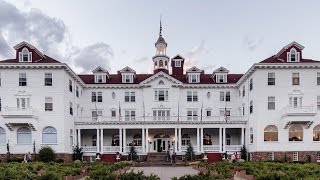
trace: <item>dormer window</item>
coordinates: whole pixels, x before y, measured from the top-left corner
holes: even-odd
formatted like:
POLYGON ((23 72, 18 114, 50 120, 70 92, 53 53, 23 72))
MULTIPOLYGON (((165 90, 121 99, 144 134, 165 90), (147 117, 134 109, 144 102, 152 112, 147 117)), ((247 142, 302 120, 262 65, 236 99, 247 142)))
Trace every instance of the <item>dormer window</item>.
POLYGON ((94 79, 95 83, 106 83, 107 79, 111 77, 110 76, 107 70, 99 66, 97 68, 92 71, 94 75, 94 79))
POLYGON ((99 75, 95 75, 95 83, 105 83, 105 79, 104 75, 98 74, 99 75))
POLYGON ((189 83, 199 83, 200 81, 200 75, 198 74, 190 74, 188 75, 189 83))
POLYGON ((126 67, 124 68, 118 72, 121 73, 122 79, 122 83, 133 83, 134 81, 134 79, 136 72, 132 69, 128 67, 126 67))
POLYGON ((125 83, 133 83, 133 74, 123 74, 122 77, 122 82, 125 83))
POLYGON ((290 48, 292 49, 288 52, 287 56, 288 62, 299 62, 300 60, 300 55, 298 51, 294 48, 290 48))
POLYGON ((226 83, 227 81, 227 75, 225 74, 217 74, 216 77, 216 82, 219 83, 226 83))
POLYGON ((175 67, 181 67, 181 61, 175 61, 175 67))
POLYGON ((29 51, 27 48, 23 48, 21 52, 19 52, 19 62, 31 62, 32 60, 32 53, 30 52, 29 51))

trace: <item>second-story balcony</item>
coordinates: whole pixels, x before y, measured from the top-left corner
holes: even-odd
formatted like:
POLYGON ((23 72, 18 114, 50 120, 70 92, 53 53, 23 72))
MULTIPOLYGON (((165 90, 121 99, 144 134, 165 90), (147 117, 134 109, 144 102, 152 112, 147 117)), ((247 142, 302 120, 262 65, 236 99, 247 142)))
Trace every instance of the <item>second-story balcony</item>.
POLYGON ((2 115, 5 118, 17 118, 15 117, 22 118, 31 118, 35 117, 35 112, 32 107, 21 108, 13 107, 4 107, 2 115))
POLYGON ((316 111, 314 107, 312 106, 288 106, 284 107, 281 111, 281 113, 282 117, 289 116, 314 116, 316 115, 316 111))

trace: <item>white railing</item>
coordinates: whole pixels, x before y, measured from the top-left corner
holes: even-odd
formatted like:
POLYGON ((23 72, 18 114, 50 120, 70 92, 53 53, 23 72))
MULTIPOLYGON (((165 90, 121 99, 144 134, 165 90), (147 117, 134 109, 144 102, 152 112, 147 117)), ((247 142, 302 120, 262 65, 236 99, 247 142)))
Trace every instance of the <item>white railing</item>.
POLYGON ((293 115, 314 115, 316 114, 315 109, 313 106, 296 106, 298 107, 291 106, 287 106, 285 107, 281 110, 282 114, 282 116, 293 115))
POLYGON ((226 147, 226 151, 240 151, 242 146, 243 145, 226 145, 225 149, 226 147))
MULTIPOLYGON (((181 146, 181 150, 182 152, 186 152, 187 151, 188 145, 186 146, 181 146)), ((196 145, 192 145, 194 151, 197 151, 197 146, 196 145)))
MULTIPOLYGON (((134 146, 137 153, 142 153, 142 146, 134 146)), ((126 152, 129 153, 130 151, 130 146, 127 146, 126 148, 126 152)))
POLYGON ((120 147, 118 146, 103 146, 103 152, 119 152, 120 151, 120 147))
POLYGON ((26 117, 34 116, 34 112, 32 108, 32 107, 25 108, 9 107, 4 107, 3 113, 2 116, 20 116, 18 117, 28 116, 26 117))
POLYGON ((95 146, 82 146, 83 153, 84 152, 97 152, 97 147, 95 146))
POLYGON ((203 150, 206 151, 220 151, 220 146, 218 145, 203 145, 203 150))

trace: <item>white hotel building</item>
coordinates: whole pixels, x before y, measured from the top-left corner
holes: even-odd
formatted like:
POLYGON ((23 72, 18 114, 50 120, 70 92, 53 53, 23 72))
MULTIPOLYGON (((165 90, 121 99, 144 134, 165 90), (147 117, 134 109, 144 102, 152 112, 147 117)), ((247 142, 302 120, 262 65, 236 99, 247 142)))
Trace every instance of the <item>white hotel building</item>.
POLYGON ((42 53, 35 47, 25 42, 15 45, 16 58, 0 61, 0 154, 4 159, 8 145, 11 154, 23 154, 33 150, 33 145, 38 150, 43 146, 51 146, 62 158, 70 158, 73 145, 78 144, 83 148, 85 156, 94 156, 98 152, 102 154, 114 154, 118 152, 124 155, 128 153, 130 144, 134 144, 140 155, 168 150, 169 145, 181 156, 190 142, 197 154, 206 153, 213 154, 238 151, 245 144, 251 159, 274 159, 283 160, 284 156, 290 160, 304 160, 309 154, 313 162, 320 159, 320 121, 319 117, 320 103, 320 62, 305 58, 302 54, 304 47, 296 42, 291 43, 272 56, 251 66, 249 70, 243 74, 232 74, 223 66, 208 74, 194 66, 184 72, 184 57, 177 55, 171 58, 166 55, 167 44, 160 31, 158 40, 155 44, 156 52, 152 59, 154 74, 138 74, 133 68, 125 67, 113 75, 102 67, 95 68, 92 74, 77 74, 66 64, 53 59, 42 53))

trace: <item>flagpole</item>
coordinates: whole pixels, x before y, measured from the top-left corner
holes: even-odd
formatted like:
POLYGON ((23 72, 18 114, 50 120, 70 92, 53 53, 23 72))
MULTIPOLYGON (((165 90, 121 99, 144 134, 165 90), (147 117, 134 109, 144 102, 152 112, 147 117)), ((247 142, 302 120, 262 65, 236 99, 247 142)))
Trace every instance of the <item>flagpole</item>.
POLYGON ((224 115, 226 125, 228 123, 227 118, 227 102, 226 100, 225 106, 225 110, 224 115))
POLYGON ((201 122, 200 120, 201 124, 202 124, 203 113, 202 115, 203 111, 203 102, 202 100, 201 113, 201 120, 200 118, 201 122))

